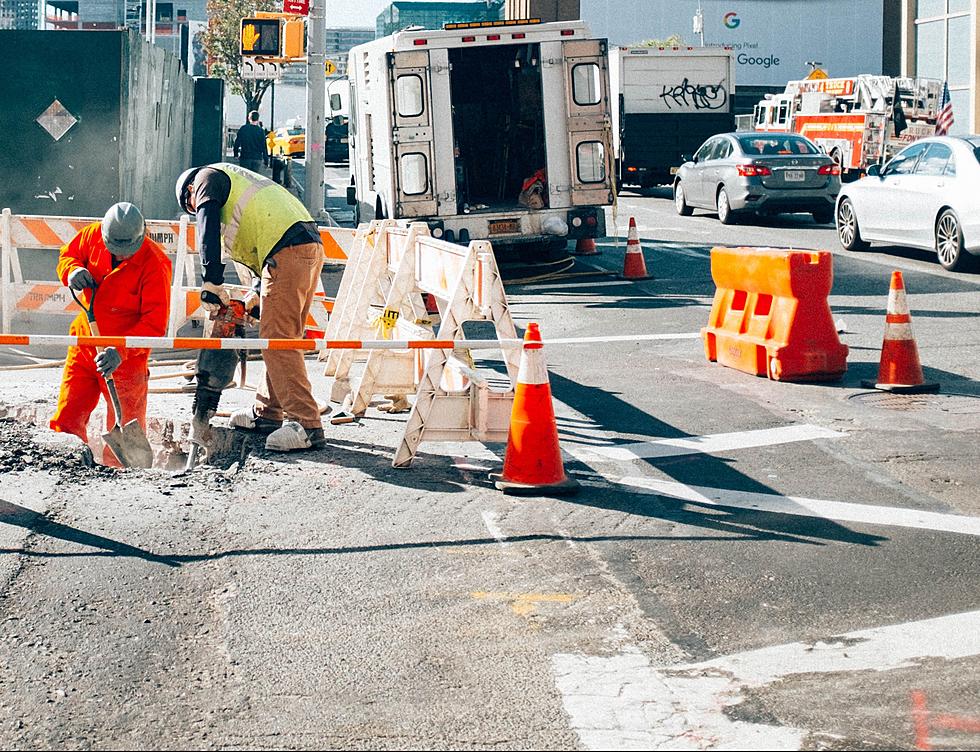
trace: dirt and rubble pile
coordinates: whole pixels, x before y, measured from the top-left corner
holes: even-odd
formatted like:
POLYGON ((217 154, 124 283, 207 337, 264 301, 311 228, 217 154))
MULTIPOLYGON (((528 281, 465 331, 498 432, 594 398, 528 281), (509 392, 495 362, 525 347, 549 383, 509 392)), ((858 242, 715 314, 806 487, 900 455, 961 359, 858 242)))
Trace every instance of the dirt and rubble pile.
POLYGON ((0 423, 0 473, 20 472, 25 470, 48 471, 77 478, 81 476, 103 476, 114 471, 108 468, 91 465, 91 454, 80 440, 68 434, 59 434, 49 430, 26 424, 11 418, 1 418, 0 423))

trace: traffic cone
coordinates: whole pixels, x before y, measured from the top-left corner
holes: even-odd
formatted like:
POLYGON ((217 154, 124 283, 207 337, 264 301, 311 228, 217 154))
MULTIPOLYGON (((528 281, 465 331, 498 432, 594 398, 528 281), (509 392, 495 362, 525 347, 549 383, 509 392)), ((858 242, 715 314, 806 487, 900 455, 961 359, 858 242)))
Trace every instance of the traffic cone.
POLYGON ((490 475, 498 489, 509 495, 560 495, 574 493, 579 484, 566 476, 563 465, 547 369, 542 352, 543 347, 538 324, 530 323, 526 331, 512 411, 509 435, 502 474, 490 475))
POLYGON ((576 248, 572 255, 581 256, 599 255, 599 252, 594 238, 580 238, 577 242, 576 248))
POLYGON ((642 248, 639 239, 635 218, 631 217, 629 224, 629 232, 622 278, 629 280, 643 280, 653 278, 647 272, 642 248))
POLYGON ((895 270, 892 275, 887 308, 885 333, 883 342, 877 381, 861 381, 864 387, 900 393, 923 393, 939 391, 940 385, 934 382, 926 382, 920 362, 917 346, 912 331, 911 320, 902 273, 895 270))

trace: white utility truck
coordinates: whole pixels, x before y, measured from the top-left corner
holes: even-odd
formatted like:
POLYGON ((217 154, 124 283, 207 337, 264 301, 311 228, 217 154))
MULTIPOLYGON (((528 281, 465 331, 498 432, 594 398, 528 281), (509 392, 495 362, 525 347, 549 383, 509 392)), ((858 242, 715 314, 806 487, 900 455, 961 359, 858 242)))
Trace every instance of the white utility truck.
POLYGON ((734 79, 735 63, 732 50, 726 48, 668 47, 633 46, 610 50, 610 76, 612 93, 614 143, 619 184, 649 187, 672 182, 672 175, 683 162, 682 155, 692 155, 710 135, 735 131, 734 100, 734 79))
POLYGON ((606 40, 591 39, 583 22, 546 23, 504 22, 447 25, 443 30, 408 29, 350 50, 348 72, 351 84, 350 143, 351 184, 347 195, 359 222, 383 217, 427 222, 434 236, 455 242, 489 238, 497 249, 509 247, 522 255, 561 248, 571 239, 602 237, 605 233, 604 207, 614 201, 606 40))

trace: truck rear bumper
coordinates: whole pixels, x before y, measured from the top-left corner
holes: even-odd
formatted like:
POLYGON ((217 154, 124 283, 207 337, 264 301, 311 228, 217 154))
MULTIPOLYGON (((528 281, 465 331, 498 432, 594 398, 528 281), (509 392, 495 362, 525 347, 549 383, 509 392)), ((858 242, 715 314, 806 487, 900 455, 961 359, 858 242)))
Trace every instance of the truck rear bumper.
POLYGON ((523 210, 512 212, 473 212, 468 214, 425 219, 433 235, 453 242, 465 243, 471 240, 488 240, 497 245, 522 244, 530 242, 544 242, 562 239, 597 238, 605 235, 605 214, 602 207, 582 207, 573 209, 545 209, 533 211, 523 210))

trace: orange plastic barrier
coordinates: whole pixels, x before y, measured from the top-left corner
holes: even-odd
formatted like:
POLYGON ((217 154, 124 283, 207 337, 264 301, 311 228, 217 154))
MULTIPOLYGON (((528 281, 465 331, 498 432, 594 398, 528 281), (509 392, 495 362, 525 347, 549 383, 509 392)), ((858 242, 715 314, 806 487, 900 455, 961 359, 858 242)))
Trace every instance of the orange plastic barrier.
POLYGON ((781 381, 817 381, 838 379, 846 372, 848 349, 838 338, 827 299, 833 283, 832 254, 826 251, 814 252, 764 248, 713 248, 711 254, 711 269, 716 289, 708 326, 702 330, 707 359, 739 370, 781 381))

